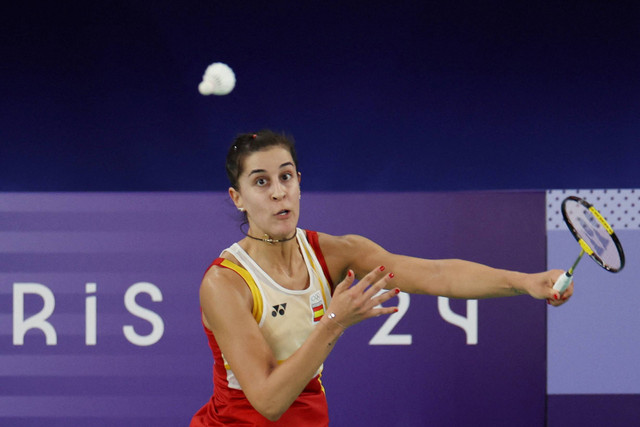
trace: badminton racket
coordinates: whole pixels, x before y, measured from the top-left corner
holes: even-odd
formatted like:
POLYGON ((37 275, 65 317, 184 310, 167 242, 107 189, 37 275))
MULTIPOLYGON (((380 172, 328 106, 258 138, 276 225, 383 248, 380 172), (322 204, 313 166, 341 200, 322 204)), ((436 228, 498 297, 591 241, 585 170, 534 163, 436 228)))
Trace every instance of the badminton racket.
POLYGON ((621 243, 612 228, 598 210, 585 200, 574 196, 569 196, 562 203, 562 215, 567 226, 581 247, 581 252, 571 267, 557 279, 553 288, 562 294, 570 284, 577 265, 585 254, 589 255, 598 265, 611 272, 618 272, 624 267, 625 261, 624 253, 621 243))

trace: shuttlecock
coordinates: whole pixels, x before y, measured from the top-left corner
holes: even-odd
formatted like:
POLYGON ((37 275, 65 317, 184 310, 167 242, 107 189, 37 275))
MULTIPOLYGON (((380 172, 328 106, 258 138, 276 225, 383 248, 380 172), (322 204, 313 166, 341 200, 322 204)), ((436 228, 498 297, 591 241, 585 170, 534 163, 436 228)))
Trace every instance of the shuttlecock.
POLYGON ((208 66, 198 87, 199 92, 203 95, 226 95, 230 93, 235 86, 236 80, 234 72, 226 63, 217 62, 208 66))

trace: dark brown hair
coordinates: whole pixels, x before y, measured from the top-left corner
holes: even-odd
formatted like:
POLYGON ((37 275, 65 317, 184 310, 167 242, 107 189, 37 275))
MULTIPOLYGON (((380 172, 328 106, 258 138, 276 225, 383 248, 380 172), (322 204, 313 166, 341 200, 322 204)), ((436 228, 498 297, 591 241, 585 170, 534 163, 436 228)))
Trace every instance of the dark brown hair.
POLYGON ((281 146, 289 151, 293 160, 297 172, 298 169, 298 162, 293 138, 284 134, 265 129, 255 133, 247 133, 238 135, 234 140, 229 148, 226 159, 226 171, 230 184, 234 189, 238 190, 238 180, 243 171, 244 161, 247 156, 255 152, 276 146, 281 146))

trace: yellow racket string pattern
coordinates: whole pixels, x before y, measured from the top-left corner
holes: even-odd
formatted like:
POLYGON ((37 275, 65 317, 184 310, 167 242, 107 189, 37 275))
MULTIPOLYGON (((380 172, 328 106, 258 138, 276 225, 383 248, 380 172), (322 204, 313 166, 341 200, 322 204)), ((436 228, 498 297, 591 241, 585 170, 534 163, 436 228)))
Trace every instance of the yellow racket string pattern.
POLYGON ((583 239, 581 239, 578 241, 583 251, 587 253, 587 254, 591 256, 594 252, 583 239))
POLYGON ((606 231, 607 231, 609 235, 613 235, 614 232, 612 228, 601 214, 593 207, 593 206, 589 208, 589 210, 598 220, 604 227, 606 231))

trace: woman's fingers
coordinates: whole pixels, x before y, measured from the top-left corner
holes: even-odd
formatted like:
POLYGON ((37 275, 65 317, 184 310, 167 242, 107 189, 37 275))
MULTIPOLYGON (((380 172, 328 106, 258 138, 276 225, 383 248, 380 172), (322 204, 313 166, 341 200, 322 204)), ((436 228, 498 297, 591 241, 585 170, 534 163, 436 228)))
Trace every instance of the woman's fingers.
MULTIPOLYGON (((398 294, 400 291, 397 287, 393 291, 381 292, 383 289, 387 288, 389 283, 394 277, 394 273, 388 273, 384 266, 380 266, 370 272, 354 286, 349 290, 353 292, 352 296, 359 304, 362 311, 367 312, 371 310, 375 307, 377 315, 384 314, 387 310, 380 311, 381 305, 398 294)), ((394 307, 391 307, 390 313, 394 312, 394 307)), ((366 317, 372 317, 368 312, 366 317)))
MULTIPOLYGON (((383 279, 388 275, 384 266, 379 266, 371 271, 364 277, 360 280, 356 286, 354 287, 356 292, 364 294, 370 286, 376 286, 383 279)), ((379 286, 378 290, 382 288, 379 286)), ((374 295, 377 291, 373 292, 374 295)))
POLYGON ((374 307, 377 306, 381 305, 386 302, 392 298, 397 296, 400 291, 399 287, 391 290, 382 292, 380 292, 380 290, 378 295, 371 299, 371 303, 372 303, 374 307))
POLYGON ((337 293, 345 291, 350 288, 353 283, 355 279, 355 276, 352 270, 348 270, 347 274, 343 280, 336 287, 333 293, 337 293))
POLYGON ((376 317, 382 315, 391 314, 397 312, 398 310, 397 306, 390 306, 386 307, 382 305, 384 303, 395 297, 399 294, 400 290, 399 288, 395 288, 388 291, 378 291, 378 293, 375 297, 370 299, 371 308, 368 311, 368 317, 376 317))
POLYGON ((335 320, 346 327, 372 317, 393 313, 397 311, 396 307, 385 307, 381 305, 394 297, 401 291, 397 288, 386 292, 381 292, 395 276, 385 271, 385 267, 381 266, 371 271, 354 286, 355 276, 352 270, 348 270, 346 277, 335 289, 329 311, 335 320))
POLYGON ((564 293, 555 298, 555 296, 552 298, 548 298, 547 301, 548 304, 554 306, 559 306, 567 302, 572 295, 573 294, 574 286, 573 282, 571 282, 571 283, 564 293))
MULTIPOLYGON (((398 308, 394 306, 390 307, 377 307, 370 310, 370 316, 368 317, 377 317, 383 315, 387 315, 392 314, 398 312, 398 308)), ((390 291, 386 293, 392 293, 395 297, 395 293, 394 292, 390 291)))

